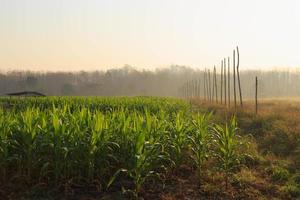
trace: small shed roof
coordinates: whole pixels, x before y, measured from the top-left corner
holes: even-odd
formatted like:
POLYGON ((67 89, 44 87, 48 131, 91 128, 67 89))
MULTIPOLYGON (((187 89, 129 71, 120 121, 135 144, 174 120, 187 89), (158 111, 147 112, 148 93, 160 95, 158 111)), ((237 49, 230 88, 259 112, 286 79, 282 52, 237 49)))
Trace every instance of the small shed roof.
POLYGON ((5 95, 12 96, 30 96, 28 97, 32 96, 36 96, 34 97, 41 96, 47 96, 43 94, 38 92, 32 91, 21 91, 23 92, 8 93, 5 95))

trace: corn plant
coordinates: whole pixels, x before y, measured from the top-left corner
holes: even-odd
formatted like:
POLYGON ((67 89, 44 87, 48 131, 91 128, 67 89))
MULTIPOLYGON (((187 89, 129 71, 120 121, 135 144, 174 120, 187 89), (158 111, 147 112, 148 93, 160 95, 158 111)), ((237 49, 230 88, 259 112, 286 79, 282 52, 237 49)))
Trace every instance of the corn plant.
POLYGON ((8 110, 0 109, 0 184, 7 184, 13 177, 15 182, 27 180, 28 186, 45 185, 51 188, 60 188, 67 192, 73 187, 95 186, 101 192, 114 186, 119 186, 136 198, 141 195, 143 187, 151 181, 160 181, 167 175, 183 163, 184 159, 190 155, 200 175, 205 161, 214 150, 219 162, 227 177, 236 165, 236 124, 234 119, 226 128, 216 125, 212 131, 209 123, 210 115, 193 114, 186 112, 188 107, 185 102, 169 98, 140 97, 104 98, 89 98, 75 97, 69 98, 48 97, 39 99, 29 98, 24 99, 10 98, 0 98, 0 103, 8 103, 15 106, 8 110), (215 143, 211 140, 212 132, 215 139, 215 143))
POLYGON ((66 175, 63 173, 64 167, 64 165, 66 161, 66 157, 68 152, 68 148, 65 145, 68 132, 66 125, 66 124, 63 123, 62 118, 65 116, 61 116, 61 118, 60 117, 58 112, 56 109, 50 114, 51 118, 51 126, 52 130, 50 133, 50 146, 51 156, 49 161, 53 166, 51 167, 54 178, 56 185, 59 181, 61 177, 61 175, 66 175))
POLYGON ((28 108, 27 110, 23 112, 19 115, 17 117, 18 122, 14 128, 14 133, 11 137, 12 145, 12 149, 15 153, 14 160, 17 164, 19 169, 18 169, 20 177, 25 174, 27 182, 30 182, 35 165, 38 164, 38 160, 36 160, 36 151, 38 143, 37 142, 38 131, 37 127, 38 127, 39 114, 39 110, 37 109, 28 108))
POLYGON ((2 109, 0 111, 0 169, 1 177, 2 181, 6 181, 7 175, 7 170, 10 158, 9 149, 10 145, 10 141, 9 138, 10 138, 12 133, 12 129, 11 129, 14 124, 15 120, 14 120, 12 115, 10 114, 6 115, 2 109))
POLYGON ((239 143, 237 132, 238 128, 237 127, 237 123, 235 117, 233 117, 228 125, 226 122, 225 127, 216 124, 214 128, 213 127, 214 132, 214 136, 216 144, 215 154, 218 160, 219 164, 219 168, 225 173, 225 178, 226 188, 227 190, 228 186, 229 177, 231 173, 234 169, 236 169, 240 162, 239 161, 239 156, 237 152, 237 148, 239 143))
POLYGON ((172 158, 175 163, 175 165, 179 166, 182 162, 184 157, 184 153, 183 152, 187 149, 188 143, 187 134, 189 130, 189 124, 187 124, 186 119, 184 116, 184 113, 180 112, 176 114, 173 123, 169 125, 171 125, 170 130, 169 141, 172 153, 172 158))
MULTIPOLYGON (((156 170, 164 167, 161 161, 168 159, 164 151, 163 145, 153 140, 147 140, 147 129, 142 129, 142 127, 144 120, 141 116, 134 115, 132 123, 131 131, 133 132, 132 143, 131 147, 130 158, 126 163, 127 167, 119 169, 112 177, 108 185, 108 188, 112 184, 120 173, 126 174, 129 178, 133 180, 134 188, 132 189, 123 188, 123 192, 128 192, 132 194, 137 199, 142 186, 148 178, 153 177, 160 177, 156 170)), ((149 127, 151 122, 147 121, 145 125, 147 127, 149 127)))
POLYGON ((108 130, 110 125, 108 119, 101 113, 96 112, 93 117, 92 127, 89 145, 88 167, 89 171, 88 172, 88 176, 89 182, 93 181, 97 177, 103 185, 106 185, 108 181, 106 180, 102 180, 100 179, 105 179, 106 175, 111 173, 110 168, 111 160, 116 161, 117 159, 114 154, 115 150, 120 148, 119 144, 111 140, 112 136, 108 130))
POLYGON ((211 138, 211 134, 209 129, 210 127, 209 120, 211 116, 211 114, 207 115, 202 115, 198 114, 194 116, 193 117, 192 123, 193 127, 191 133, 189 137, 190 147, 192 152, 191 157, 195 164, 198 170, 199 177, 200 177, 202 172, 202 168, 204 161, 208 159, 210 152, 211 138))

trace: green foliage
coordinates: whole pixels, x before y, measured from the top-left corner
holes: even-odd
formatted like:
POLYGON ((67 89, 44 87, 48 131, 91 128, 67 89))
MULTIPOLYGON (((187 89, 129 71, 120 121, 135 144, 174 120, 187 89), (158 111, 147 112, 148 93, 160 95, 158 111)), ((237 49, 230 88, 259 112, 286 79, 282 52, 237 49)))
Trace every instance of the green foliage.
POLYGON ((97 185, 98 190, 103 192, 112 188, 117 188, 130 193, 136 198, 139 196, 145 183, 151 180, 162 180, 168 171, 179 166, 190 156, 200 174, 204 162, 215 152, 222 170, 229 174, 238 164, 238 156, 236 149, 238 145, 236 133, 237 128, 235 118, 224 128, 216 124, 212 132, 210 118, 211 114, 204 115, 187 112, 188 105, 184 101, 168 98, 137 97, 105 98, 68 98, 48 97, 46 98, 0 98, 0 105, 11 104, 11 108, 0 107, 0 184, 6 184, 12 180, 25 181, 28 186, 44 185, 50 187, 64 187, 97 185))
POLYGON ((268 153, 270 152, 278 156, 287 156, 291 154, 295 150, 297 146, 297 136, 289 126, 287 122, 283 120, 281 116, 277 114, 273 114, 268 116, 257 116, 253 118, 248 116, 243 118, 239 118, 242 125, 242 129, 247 130, 246 134, 250 134, 254 136, 258 141, 258 147, 261 152, 268 153))
POLYGON ((290 175, 289 171, 287 169, 277 166, 275 168, 274 166, 271 170, 271 177, 273 181, 281 182, 286 181, 289 179, 290 175))
POLYGON ((288 184, 283 187, 283 191, 284 191, 292 197, 295 198, 295 197, 299 197, 300 195, 300 186, 292 183, 290 183, 288 184))
POLYGON ((292 177, 292 181, 298 185, 300 186, 300 174, 298 174, 300 173, 296 174, 292 177))
POLYGON ((153 97, 117 97, 119 98, 111 97, 70 97, 44 97, 36 98, 32 97, 22 98, 22 102, 18 97, 4 97, 0 99, 0 106, 11 105, 13 106, 12 111, 20 111, 25 110, 29 107, 37 107, 41 110, 45 110, 50 109, 54 106, 59 109, 63 109, 67 104, 71 111, 76 110, 82 108, 86 108, 92 111, 96 110, 103 112, 110 112, 119 110, 124 108, 136 112, 143 113, 146 107, 151 113, 159 113, 163 110, 169 113, 180 111, 186 111, 189 106, 187 102, 173 98, 153 97))
POLYGON ((193 126, 192 127, 191 136, 189 136, 190 145, 191 147, 192 153, 191 157, 195 164, 198 170, 199 176, 201 176, 201 172, 204 161, 207 160, 211 152, 210 153, 211 146, 211 142, 212 140, 210 130, 209 132, 210 125, 209 121, 211 117, 211 114, 207 115, 202 115, 196 114, 198 115, 193 116, 192 122, 193 126))
POLYGON ((287 156, 295 149, 296 145, 296 140, 288 134, 288 131, 280 128, 279 127, 277 128, 265 135, 265 136, 262 140, 260 146, 259 144, 260 149, 261 149, 266 152, 271 152, 279 156, 287 156))
POLYGON ((187 136, 190 126, 189 128, 189 123, 184 115, 184 113, 181 112, 177 113, 173 117, 173 121, 169 135, 168 139, 169 145, 171 148, 171 155, 176 165, 178 166, 182 163, 184 156, 184 155, 183 151, 187 148, 188 144, 187 136))
POLYGON ((290 196, 294 198, 295 197, 300 197, 300 178, 299 174, 296 174, 291 178, 289 180, 282 189, 283 189, 283 191, 287 193, 290 196))
POLYGON ((227 124, 223 127, 219 125, 216 124, 214 128, 213 127, 214 132, 214 136, 216 144, 216 152, 215 154, 218 160, 219 164, 219 168, 223 171, 224 171, 226 180, 226 188, 227 188, 229 176, 230 176, 230 173, 238 167, 240 162, 238 153, 237 152, 237 148, 239 144, 238 136, 236 133, 238 129, 237 127, 237 123, 235 117, 233 117, 230 122, 231 123, 227 124))
POLYGON ((68 185, 85 185, 97 183, 102 191, 113 184, 117 178, 119 182, 128 179, 134 183, 134 187, 124 185, 125 189, 137 196, 145 180, 162 177, 166 170, 173 162, 170 155, 175 152, 174 161, 183 156, 182 149, 186 147, 186 131, 188 118, 184 115, 187 106, 184 101, 166 98, 126 98, 66 98, 48 97, 46 98, 33 98, 19 99, 15 98, 9 99, 3 97, 0 101, 4 103, 8 103, 14 106, 10 109, 0 108, 0 163, 1 183, 7 182, 12 175, 17 179, 25 179, 29 185, 38 184, 42 179, 44 184, 51 186, 68 185), (118 176, 122 171, 124 176, 118 176))

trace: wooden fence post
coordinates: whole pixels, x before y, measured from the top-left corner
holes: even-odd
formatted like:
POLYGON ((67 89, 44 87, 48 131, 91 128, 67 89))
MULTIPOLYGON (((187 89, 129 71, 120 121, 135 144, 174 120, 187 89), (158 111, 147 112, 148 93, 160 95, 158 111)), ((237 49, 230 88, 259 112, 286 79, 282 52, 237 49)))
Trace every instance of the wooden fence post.
POLYGON ((195 82, 193 79, 191 82, 192 91, 192 95, 191 95, 193 99, 195 96, 195 82))
POLYGON ((227 66, 228 72, 228 106, 230 109, 230 59, 228 56, 228 68, 227 66))
POLYGON ((223 59, 221 62, 221 86, 220 90, 221 92, 220 97, 221 95, 221 104, 223 104, 223 59))
POLYGON ((189 98, 189 81, 187 81, 187 98, 189 98))
POLYGON ((204 85, 203 83, 204 87, 204 101, 205 101, 208 99, 206 98, 207 96, 206 90, 207 92, 206 87, 206 68, 204 72, 203 71, 203 75, 204 79, 203 77, 204 85))
POLYGON ((215 93, 216 99, 216 103, 218 103, 218 97, 217 93, 218 95, 217 88, 217 77, 216 72, 216 68, 214 65, 214 73, 215 81, 214 79, 215 83, 215 93))
POLYGON ((210 101, 210 96, 209 89, 210 85, 209 87, 208 76, 208 70, 206 70, 206 86, 207 92, 206 90, 207 97, 207 101, 210 101))
POLYGON ((239 88, 240 102, 241 107, 243 107, 242 93, 241 88, 240 78, 239 67, 239 50, 237 45, 237 72, 238 82, 239 88))
POLYGON ((258 103, 257 99, 258 85, 258 80, 256 75, 255 80, 255 113, 257 116, 258 110, 258 103))
POLYGON ((188 98, 188 82, 186 82, 185 85, 185 97, 188 98))
POLYGON ((198 96, 200 100, 201 98, 201 80, 199 77, 198 82, 198 96))
POLYGON ((227 78, 226 73, 226 58, 224 58, 224 92, 225 106, 227 105, 227 85, 226 76, 227 78))
POLYGON ((214 69, 212 72, 212 102, 214 102, 215 94, 215 87, 214 74, 214 69))
POLYGON ((208 79, 209 85, 208 83, 209 87, 209 100, 211 103, 212 98, 211 89, 211 80, 210 69, 208 69, 208 79))
POLYGON ((234 96, 234 100, 235 112, 236 110, 237 105, 236 100, 236 82, 235 67, 235 50, 233 50, 233 84, 234 96))
POLYGON ((197 96, 197 79, 195 79, 194 82, 194 92, 196 98, 197 96))
POLYGON ((193 80, 195 81, 195 96, 197 99, 198 95, 198 83, 197 79, 193 80))

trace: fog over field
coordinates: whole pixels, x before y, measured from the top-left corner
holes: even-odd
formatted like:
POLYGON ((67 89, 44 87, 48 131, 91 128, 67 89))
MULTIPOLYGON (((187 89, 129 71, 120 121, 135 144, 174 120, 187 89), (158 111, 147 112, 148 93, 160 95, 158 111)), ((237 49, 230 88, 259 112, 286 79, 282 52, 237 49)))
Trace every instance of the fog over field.
MULTIPOLYGON (((197 83, 200 96, 203 96, 204 84, 203 86, 204 75, 203 70, 195 69, 183 66, 174 65, 167 68, 152 70, 137 70, 133 67, 127 65, 122 68, 106 70, 107 71, 75 72, 47 72, 13 71, 0 74, 0 94, 23 91, 37 91, 49 96, 56 95, 96 96, 133 96, 137 95, 142 96, 178 96, 182 95, 179 90, 188 81, 191 83, 197 83)), ((300 96, 300 72, 295 70, 274 70, 270 71, 248 70, 241 70, 241 85, 244 98, 253 99, 255 90, 255 76, 257 76, 259 81, 258 88, 258 94, 259 98, 274 97, 291 97, 300 96)), ((220 69, 217 67, 217 80, 218 92, 220 89, 220 69)), ((233 89, 233 81, 231 81, 231 86, 233 89)))
MULTIPOLYGON (((241 85, 244 98, 254 98, 254 78, 258 77, 258 98, 266 97, 299 96, 299 85, 300 46, 299 42, 300 28, 299 0, 264 0, 241 1, 235 0, 213 0, 209 1, 201 0, 163 0, 142 1, 132 0, 107 0, 95 1, 75 0, 69 1, 53 0, 49 1, 31 0, 24 1, 10 0, 1 0, 0 11, 0 94, 29 90, 37 91, 50 95, 110 96, 139 95, 168 96, 180 96, 180 89, 188 81, 193 84, 197 80, 200 95, 203 95, 203 72, 205 67, 211 69, 215 64, 220 75, 220 58, 230 56, 232 60, 232 50, 238 45, 240 49, 240 57, 241 85), (281 70, 271 70, 276 68, 281 70)), ((217 84, 221 84, 218 76, 217 84)))

